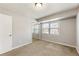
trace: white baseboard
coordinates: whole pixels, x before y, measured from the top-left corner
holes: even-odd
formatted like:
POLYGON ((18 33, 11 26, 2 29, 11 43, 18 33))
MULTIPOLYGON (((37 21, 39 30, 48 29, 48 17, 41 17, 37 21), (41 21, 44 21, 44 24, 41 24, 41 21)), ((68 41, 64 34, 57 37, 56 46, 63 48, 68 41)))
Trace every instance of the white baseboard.
POLYGON ((60 44, 62 45, 71 47, 76 48, 76 46, 70 45, 65 43, 57 42, 53 41, 45 40, 46 41, 55 43, 60 44))
MULTIPOLYGON (((52 41, 44 40, 45 41, 51 42, 63 45, 76 48, 76 49, 79 54, 79 49, 72 45, 71 45, 64 43, 56 42, 52 41)), ((31 44, 32 42, 31 40, 31 42, 20 45, 13 48, 7 51, 5 51, 1 53, 0 54, 2 54, 10 51, 14 49, 19 48, 25 45, 31 44)))
POLYGON ((14 49, 19 48, 25 45, 31 44, 32 42, 33 41, 27 43, 14 47, 13 47, 10 49, 6 51, 2 52, 0 52, 0 54, 6 53, 13 50, 14 49))
POLYGON ((1 54, 11 51, 13 49, 11 49, 4 51, 0 52, 0 54, 1 54))
POLYGON ((79 48, 76 48, 78 55, 79 53, 79 48))
POLYGON ((20 45, 12 48, 12 50, 18 48, 23 47, 21 46, 27 45, 32 43, 32 40, 31 42, 20 45))

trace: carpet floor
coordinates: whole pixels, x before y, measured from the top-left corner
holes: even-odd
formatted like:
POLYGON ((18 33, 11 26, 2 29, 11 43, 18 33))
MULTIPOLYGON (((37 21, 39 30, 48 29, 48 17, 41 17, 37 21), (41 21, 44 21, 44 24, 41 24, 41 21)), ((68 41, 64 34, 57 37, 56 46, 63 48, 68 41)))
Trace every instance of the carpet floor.
POLYGON ((70 47, 66 46, 65 46, 58 44, 53 43, 41 40, 33 40, 33 43, 29 44, 19 48, 13 50, 6 53, 0 55, 1 56, 78 56, 78 54, 75 48, 70 47))

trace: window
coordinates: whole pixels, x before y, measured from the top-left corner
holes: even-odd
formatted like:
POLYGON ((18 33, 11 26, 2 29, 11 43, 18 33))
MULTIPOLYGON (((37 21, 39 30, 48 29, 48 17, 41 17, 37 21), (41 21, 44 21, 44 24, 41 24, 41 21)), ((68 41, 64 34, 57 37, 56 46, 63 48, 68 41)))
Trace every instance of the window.
POLYGON ((52 23, 54 22, 50 23, 50 34, 53 34, 58 35, 59 33, 59 24, 57 23, 52 23))
POLYGON ((33 27, 33 33, 34 33, 38 34, 40 29, 39 28, 40 25, 39 24, 35 24, 33 27))
POLYGON ((58 28, 58 23, 50 23, 50 28, 58 28))
POLYGON ((34 33, 34 24, 32 27, 32 33, 34 33))
POLYGON ((39 34, 40 30, 43 30, 41 32, 44 34, 48 34, 59 35, 59 23, 57 22, 49 22, 47 23, 35 24, 33 27, 33 33, 39 34), (42 28, 40 28, 40 25, 42 25, 42 28))
POLYGON ((42 33, 47 34, 49 34, 49 23, 43 23, 42 26, 42 33))

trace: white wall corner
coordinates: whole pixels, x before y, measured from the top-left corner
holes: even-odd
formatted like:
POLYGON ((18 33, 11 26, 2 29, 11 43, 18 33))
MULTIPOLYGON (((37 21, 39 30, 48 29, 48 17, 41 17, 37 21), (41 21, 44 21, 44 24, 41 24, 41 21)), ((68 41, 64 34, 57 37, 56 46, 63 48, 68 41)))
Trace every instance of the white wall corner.
POLYGON ((77 46, 76 48, 78 55, 79 53, 79 48, 77 46))
POLYGON ((19 48, 32 43, 32 41, 29 42, 21 45, 19 45, 17 46, 12 48, 12 50, 18 48, 19 48))
POLYGON ((33 42, 31 41, 29 42, 15 47, 11 47, 13 48, 8 50, 9 51, 0 52, 0 54, 6 53, 13 50, 17 48, 23 47, 25 45, 31 44, 33 42))

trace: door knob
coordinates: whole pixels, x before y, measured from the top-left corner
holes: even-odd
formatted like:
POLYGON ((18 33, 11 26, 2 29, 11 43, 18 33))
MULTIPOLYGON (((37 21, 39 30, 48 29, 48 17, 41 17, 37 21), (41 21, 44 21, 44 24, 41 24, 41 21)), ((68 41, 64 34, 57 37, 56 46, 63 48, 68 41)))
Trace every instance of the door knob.
POLYGON ((12 35, 13 34, 9 34, 10 38, 12 35))

